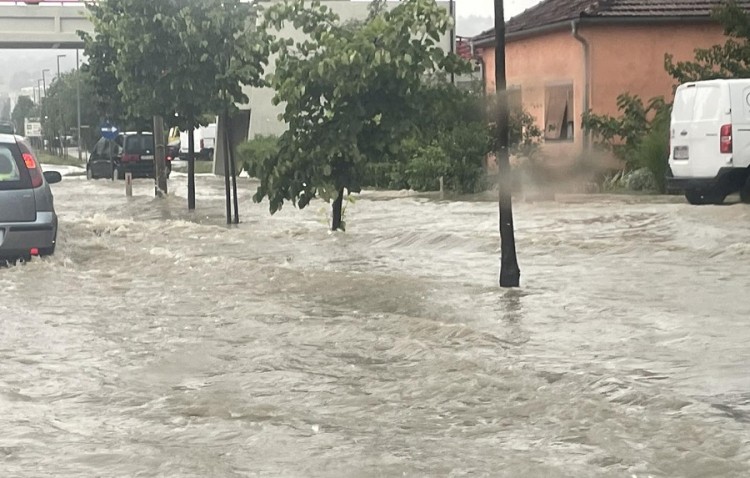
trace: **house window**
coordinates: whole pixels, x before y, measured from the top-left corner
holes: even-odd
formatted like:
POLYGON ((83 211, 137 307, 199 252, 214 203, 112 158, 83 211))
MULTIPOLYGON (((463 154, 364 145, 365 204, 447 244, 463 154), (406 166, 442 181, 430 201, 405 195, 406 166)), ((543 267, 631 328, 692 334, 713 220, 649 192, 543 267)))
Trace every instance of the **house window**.
POLYGON ((545 112, 546 116, 545 125, 545 140, 573 140, 574 136, 573 91, 573 85, 556 85, 546 87, 545 104, 545 112))

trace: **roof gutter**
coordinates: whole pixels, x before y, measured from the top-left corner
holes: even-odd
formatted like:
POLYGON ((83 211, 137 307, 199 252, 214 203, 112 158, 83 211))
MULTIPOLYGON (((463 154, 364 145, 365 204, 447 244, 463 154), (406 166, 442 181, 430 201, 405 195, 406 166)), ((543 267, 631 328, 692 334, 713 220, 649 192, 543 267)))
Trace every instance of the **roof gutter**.
MULTIPOLYGON (((583 98, 582 113, 587 113, 590 109, 591 72, 590 44, 585 38, 580 35, 579 30, 579 20, 572 20, 570 23, 572 36, 582 45, 583 52, 584 72, 584 81, 583 98)), ((584 131, 583 141, 584 151, 588 152, 591 144, 589 131, 584 131)))
MULTIPOLYGON (((666 16, 662 17, 585 17, 569 19, 541 26, 513 32, 506 33, 506 41, 514 41, 554 32, 567 30, 570 26, 570 22, 574 21, 579 25, 594 25, 601 26, 624 25, 643 25, 701 23, 714 23, 716 21, 707 16, 666 16)), ((494 31, 492 34, 475 40, 475 46, 480 47, 494 45, 494 31)))

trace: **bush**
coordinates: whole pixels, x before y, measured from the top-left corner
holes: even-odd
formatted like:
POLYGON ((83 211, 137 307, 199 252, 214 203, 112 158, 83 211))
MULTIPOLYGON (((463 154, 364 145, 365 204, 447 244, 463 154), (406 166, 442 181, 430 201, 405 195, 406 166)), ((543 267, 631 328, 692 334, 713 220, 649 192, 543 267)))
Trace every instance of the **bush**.
POLYGON ((624 178, 625 187, 631 191, 638 191, 651 192, 657 190, 658 186, 656 182, 656 179, 651 171, 646 168, 642 168, 633 171, 625 175, 624 178))
POLYGON ((446 151, 442 146, 434 143, 419 149, 413 157, 409 160, 405 169, 405 178, 411 188, 418 191, 433 191, 439 189, 439 178, 447 175, 451 166, 446 151))
POLYGON ((258 136, 239 145, 237 149, 238 161, 248 173, 250 176, 257 177, 258 165, 262 164, 267 159, 277 154, 279 150, 278 137, 274 136, 258 136))
POLYGON ((654 184, 654 189, 661 193, 665 192, 666 188, 666 183, 665 176, 667 172, 669 152, 669 136, 670 118, 668 114, 662 113, 655 118, 651 125, 651 129, 647 135, 640 141, 633 154, 635 163, 639 166, 646 169, 651 173, 654 184))

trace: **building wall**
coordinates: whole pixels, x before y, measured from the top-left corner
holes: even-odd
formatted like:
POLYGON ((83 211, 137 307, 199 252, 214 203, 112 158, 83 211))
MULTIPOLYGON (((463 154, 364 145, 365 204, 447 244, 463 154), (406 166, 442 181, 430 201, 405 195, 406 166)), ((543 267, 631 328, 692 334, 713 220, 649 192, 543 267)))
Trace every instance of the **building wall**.
POLYGON ((664 69, 664 58, 666 53, 674 54, 674 61, 688 61, 694 59, 694 49, 705 48, 726 41, 720 25, 707 24, 694 24, 650 26, 607 26, 581 28, 581 35, 589 41, 591 46, 592 68, 591 102, 592 110, 599 114, 618 115, 616 100, 621 93, 627 92, 638 95, 645 101, 661 95, 668 101, 672 100, 675 81, 664 69))
MULTIPOLYGON (((285 131, 286 124, 278 120, 278 115, 283 112, 284 105, 273 106, 272 101, 274 90, 267 88, 246 88, 245 93, 250 99, 250 104, 239 106, 243 109, 251 109, 251 115, 249 137, 254 137, 260 135, 279 135, 285 131)), ((342 21, 361 19, 366 19, 370 2, 342 0, 322 0, 321 4, 327 6, 341 17, 342 21)), ((297 40, 303 39, 303 34, 294 29, 292 25, 287 25, 277 36, 297 40)), ((442 48, 447 51, 450 49, 451 40, 450 35, 445 35, 441 41, 442 48)), ((266 70, 266 74, 273 72, 276 60, 274 56, 266 70)), ((437 1, 447 12, 449 8, 449 1, 437 1)), ((390 1, 387 5, 392 8, 398 5, 399 1, 390 1)))
MULTIPOLYGON (((580 119, 582 113, 584 76, 583 52, 581 44, 568 32, 558 32, 547 35, 510 42, 506 45, 506 75, 509 88, 520 88, 522 101, 524 109, 534 116, 540 128, 545 129, 545 110, 546 92, 549 87, 564 84, 573 84, 573 109, 572 114, 575 124, 572 141, 566 140, 545 142, 544 151, 550 156, 570 157, 579 151, 582 144, 582 136, 579 131, 580 119)), ((481 54, 485 70, 485 85, 488 94, 495 94, 495 48, 484 48, 481 54)))
MULTIPOLYGON (((693 60, 695 48, 703 48, 726 41, 719 25, 696 23, 677 25, 621 26, 588 26, 579 28, 579 32, 590 44, 591 64, 590 107, 595 114, 618 115, 616 103, 618 95, 627 91, 646 100, 662 95, 671 102, 674 81, 664 70, 664 53, 672 53, 676 61, 693 60)), ((544 86, 570 80, 574 81, 576 134, 573 142, 545 143, 543 150, 549 157, 570 159, 582 152, 583 138, 580 128, 584 91, 584 55, 582 46, 568 30, 511 41, 506 45, 506 69, 509 88, 521 86, 523 107, 536 117, 539 127, 544 128, 545 108, 544 86)), ((481 51, 485 69, 485 83, 488 94, 495 91, 494 61, 495 49, 489 46, 481 51)))

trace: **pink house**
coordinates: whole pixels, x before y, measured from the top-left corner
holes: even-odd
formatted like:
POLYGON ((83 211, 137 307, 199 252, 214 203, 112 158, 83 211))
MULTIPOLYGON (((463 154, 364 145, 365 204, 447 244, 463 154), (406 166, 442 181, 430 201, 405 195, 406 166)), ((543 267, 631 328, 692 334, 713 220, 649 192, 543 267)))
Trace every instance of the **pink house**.
MULTIPOLYGON (((512 101, 520 102, 537 120, 545 135, 544 151, 551 157, 572 159, 583 151, 586 140, 580 129, 582 112, 590 110, 598 114, 617 114, 616 98, 623 92, 636 94, 646 101, 655 96, 663 96, 670 101, 675 81, 664 71, 664 57, 667 52, 673 54, 676 60, 692 60, 694 49, 707 47, 726 41, 721 27, 709 17, 712 10, 721 0, 545 0, 508 21, 506 25, 506 62, 508 86, 512 101)), ((490 93, 495 91, 494 29, 472 38, 474 50, 483 59, 486 90, 490 93)), ((750 0, 739 0, 740 5, 750 8, 750 0)))

